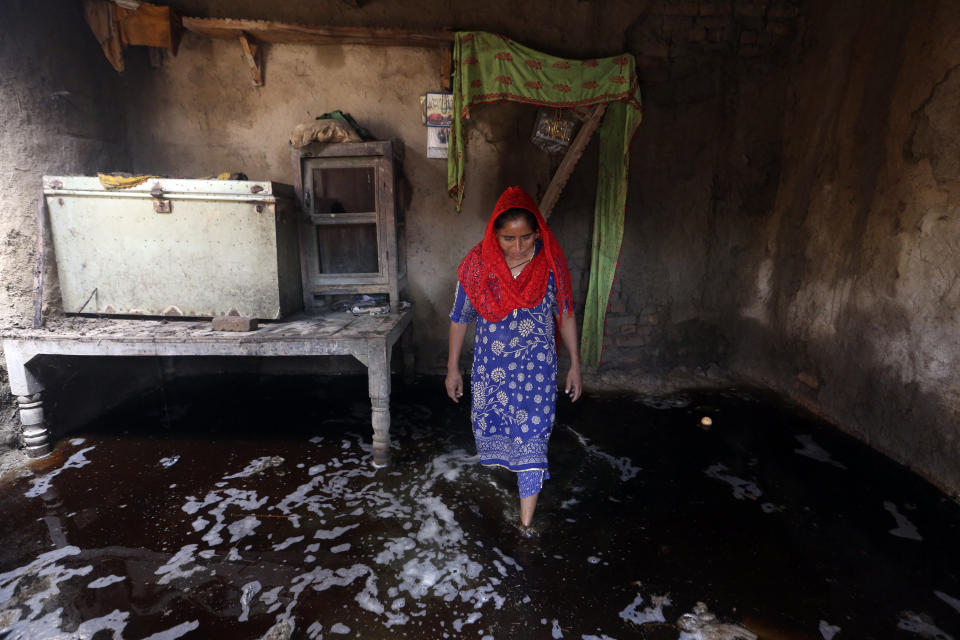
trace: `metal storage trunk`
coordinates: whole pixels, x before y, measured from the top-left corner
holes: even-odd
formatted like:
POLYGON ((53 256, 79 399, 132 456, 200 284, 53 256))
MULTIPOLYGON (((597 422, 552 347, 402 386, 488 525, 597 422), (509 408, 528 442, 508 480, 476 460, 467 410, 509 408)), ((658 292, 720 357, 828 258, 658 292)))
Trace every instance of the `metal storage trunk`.
POLYGON ((153 178, 128 189, 106 189, 97 177, 44 177, 43 182, 64 308, 67 313, 209 317, 237 310, 241 315, 274 320, 301 307, 300 266, 294 194, 291 186, 271 182, 153 178))

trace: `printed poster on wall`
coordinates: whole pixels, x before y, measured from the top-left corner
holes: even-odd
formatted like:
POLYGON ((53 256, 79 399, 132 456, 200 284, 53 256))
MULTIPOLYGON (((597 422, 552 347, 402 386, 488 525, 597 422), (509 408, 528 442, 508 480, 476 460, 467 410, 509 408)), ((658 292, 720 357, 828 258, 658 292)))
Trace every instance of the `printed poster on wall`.
POLYGON ((448 158, 448 144, 453 116, 452 93, 427 92, 425 102, 425 122, 427 126, 427 158, 448 158))

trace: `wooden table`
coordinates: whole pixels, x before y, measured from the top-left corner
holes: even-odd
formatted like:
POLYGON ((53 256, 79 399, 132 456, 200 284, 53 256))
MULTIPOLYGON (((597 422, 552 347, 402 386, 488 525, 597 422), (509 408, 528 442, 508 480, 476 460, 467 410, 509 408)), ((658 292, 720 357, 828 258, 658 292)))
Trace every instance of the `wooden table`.
MULTIPOLYGON (((392 347, 411 325, 412 309, 384 315, 354 315, 348 312, 296 315, 285 321, 270 322, 251 332, 213 332, 210 321, 158 320, 70 317, 53 319, 43 328, 7 332, 2 337, 11 390, 17 398, 27 455, 34 458, 46 455, 51 449, 50 432, 44 422, 42 400, 43 384, 30 364, 38 356, 306 356, 351 355, 367 367, 369 394, 372 406, 373 460, 375 465, 385 465, 389 462, 390 428, 389 398, 391 389, 390 368, 392 347)), ((412 367, 412 348, 407 337, 404 352, 405 370, 412 367)))

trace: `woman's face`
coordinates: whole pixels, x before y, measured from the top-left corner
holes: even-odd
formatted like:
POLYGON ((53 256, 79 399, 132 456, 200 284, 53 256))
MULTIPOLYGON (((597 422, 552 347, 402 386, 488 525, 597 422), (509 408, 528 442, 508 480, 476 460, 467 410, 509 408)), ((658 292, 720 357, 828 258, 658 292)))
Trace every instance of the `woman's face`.
POLYGON ((523 217, 506 222, 496 233, 498 242, 506 260, 510 263, 524 260, 532 257, 536 241, 539 237, 539 231, 534 231, 523 217))

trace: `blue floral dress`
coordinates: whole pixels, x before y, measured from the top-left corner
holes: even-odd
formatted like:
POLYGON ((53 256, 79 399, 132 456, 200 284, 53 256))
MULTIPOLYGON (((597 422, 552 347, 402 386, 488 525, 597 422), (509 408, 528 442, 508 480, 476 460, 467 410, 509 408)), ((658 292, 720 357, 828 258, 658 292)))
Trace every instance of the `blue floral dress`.
POLYGON ((450 319, 457 323, 476 322, 471 387, 472 402, 471 418, 480 462, 485 465, 501 466, 518 473, 520 497, 528 497, 538 493, 547 474, 547 448, 555 416, 557 388, 557 356, 554 335, 554 316, 557 312, 556 286, 551 272, 544 297, 536 307, 515 309, 499 322, 489 322, 477 313, 459 282, 450 319))

